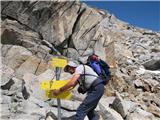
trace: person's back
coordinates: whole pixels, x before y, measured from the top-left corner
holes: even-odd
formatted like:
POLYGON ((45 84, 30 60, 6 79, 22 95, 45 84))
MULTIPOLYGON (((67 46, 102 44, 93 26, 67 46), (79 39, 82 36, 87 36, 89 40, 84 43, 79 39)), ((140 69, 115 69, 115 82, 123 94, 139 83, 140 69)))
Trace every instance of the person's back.
POLYGON ((83 79, 85 83, 86 84, 84 84, 87 89, 92 85, 92 84, 98 77, 97 73, 90 67, 86 65, 81 65, 77 67, 75 71, 75 74, 77 74, 77 73, 81 75, 80 79, 79 77, 79 82, 82 82, 83 79), (84 79, 85 77, 85 81, 84 79))

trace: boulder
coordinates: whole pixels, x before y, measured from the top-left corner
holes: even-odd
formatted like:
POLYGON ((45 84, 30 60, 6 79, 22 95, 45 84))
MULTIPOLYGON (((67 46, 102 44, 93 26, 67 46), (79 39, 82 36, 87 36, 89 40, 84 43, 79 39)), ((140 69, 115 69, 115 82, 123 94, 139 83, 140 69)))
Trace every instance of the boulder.
POLYGON ((142 65, 148 70, 159 70, 160 68, 160 60, 156 60, 152 59, 152 60, 146 62, 142 65))
POLYGON ((79 56, 79 55, 76 49, 70 48, 69 48, 65 50, 63 54, 68 56, 66 57, 68 58, 72 58, 74 60, 78 60, 79 56))
POLYGON ((20 46, 12 46, 8 51, 6 55, 5 56, 5 60, 2 62, 7 65, 13 69, 15 70, 21 66, 21 64, 23 64, 31 55, 32 57, 32 53, 25 48, 20 46))
POLYGON ((95 55, 96 53, 99 57, 100 55, 102 60, 106 60, 106 56, 105 49, 103 46, 104 42, 103 44, 104 41, 100 40, 97 40, 94 47, 95 55))
POLYGON ((140 115, 138 114, 134 113, 126 117, 126 120, 154 120, 156 119, 151 119, 147 117, 142 116, 144 115, 140 115))
MULTIPOLYGON (((70 35, 71 35, 73 31, 74 33, 73 29, 74 25, 75 27, 77 17, 78 15, 77 13, 79 12, 80 8, 81 5, 77 2, 71 1, 73 2, 69 1, 71 2, 62 2, 57 4, 53 2, 51 3, 49 7, 51 7, 52 11, 47 7, 49 12, 53 14, 52 16, 51 16, 46 13, 42 15, 47 15, 49 16, 45 18, 46 20, 47 21, 40 21, 42 24, 38 27, 40 27, 40 31, 42 34, 45 40, 49 41, 49 42, 54 44, 55 46, 59 46, 59 49, 63 49, 68 43, 72 43, 70 41, 70 35), (58 8, 59 12, 55 12, 58 8), (75 12, 70 12, 73 11, 75 12), (53 6, 55 7, 52 7, 53 6), (54 17, 55 16, 57 17, 54 17)), ((41 4, 37 4, 38 7, 41 4)), ((38 12, 38 9, 37 11, 34 12, 38 12)), ((43 16, 42 19, 44 19, 44 18, 43 16)))
POLYGON ((53 70, 49 69, 47 70, 38 76, 35 75, 31 73, 28 73, 24 74, 23 79, 25 82, 25 84, 24 85, 31 96, 33 96, 38 99, 42 100, 46 100, 48 99, 45 94, 45 91, 40 88, 41 81, 42 82, 46 80, 50 80, 54 79, 54 74, 53 70))
POLYGON ((39 37, 39 35, 35 32, 31 30, 27 30, 29 29, 27 27, 22 25, 15 20, 11 20, 7 19, 2 22, 2 44, 16 45, 20 45, 27 48, 32 47, 33 47, 37 44, 36 43, 40 42, 39 37))
POLYGON ((52 49, 44 45, 40 45, 38 46, 37 46, 36 50, 35 48, 31 49, 33 48, 30 49, 33 50, 36 54, 36 56, 42 59, 46 59, 45 58, 50 52, 51 50, 52 49), (38 52, 37 53, 37 51, 38 51, 38 52))
POLYGON ((42 59, 39 65, 35 74, 38 75, 39 75, 46 71, 49 67, 49 65, 43 60, 42 59))
MULTIPOLYGON (((138 108, 134 111, 133 115, 136 114, 138 115, 137 119, 139 120, 143 119, 141 120, 145 119, 144 120, 146 119, 151 120, 155 120, 155 118, 153 114, 145 111, 140 108, 138 108)), ((131 113, 131 115, 132 115, 132 114, 131 113)), ((134 119, 135 119, 135 118, 134 117, 134 119)))
POLYGON ((7 120, 8 119, 9 119, 12 114, 11 114, 9 105, 7 104, 2 104, 1 107, 0 111, 1 113, 1 119, 7 120))
POLYGON ((119 113, 118 113, 114 110, 106 106, 105 105, 104 107, 102 103, 98 103, 100 104, 98 105, 100 109, 101 114, 104 120, 123 120, 123 119, 119 113))
MULTIPOLYGON (((63 108, 64 109, 67 111, 77 112, 76 111, 77 109, 81 103, 80 101, 76 101, 75 103, 75 101, 65 100, 61 100, 61 105, 63 108)), ((57 101, 55 99, 53 100, 49 102, 48 103, 52 106, 57 106, 57 101)))
POLYGON ((11 68, 5 65, 3 65, 1 69, 2 73, 0 85, 2 86, 8 82, 14 75, 14 70, 11 68))
POLYGON ((39 65, 41 61, 40 59, 34 56, 29 57, 23 64, 22 63, 18 69, 17 68, 16 75, 20 78, 22 78, 24 74, 28 73, 32 73, 35 74, 39 65))
POLYGON ((119 113, 120 113, 123 118, 124 118, 130 113, 134 112, 138 106, 138 104, 130 101, 123 100, 121 96, 117 94, 117 96, 111 105, 111 107, 119 113))
POLYGON ((23 88, 22 86, 23 82, 23 81, 14 77, 11 79, 14 83, 10 88, 9 90, 12 91, 18 92, 22 92, 23 88))
POLYGON ((143 100, 146 104, 154 102, 153 103, 157 104, 157 106, 160 106, 160 97, 154 94, 154 93, 144 92, 146 93, 141 93, 138 97, 143 100))
POLYGON ((14 77, 12 77, 8 82, 1 86, 1 89, 4 90, 8 90, 16 93, 17 92, 21 92, 22 90, 22 80, 20 80, 14 77))
POLYGON ((137 80, 134 81, 135 86, 139 88, 141 87, 145 87, 144 86, 142 81, 137 79, 137 80))
MULTIPOLYGON (((96 13, 96 9, 92 9, 88 7, 84 6, 83 6, 80 14, 79 15, 79 21, 77 21, 77 23, 75 27, 75 30, 72 36, 73 38, 73 43, 76 49, 79 50, 83 49, 84 50, 90 46, 91 47, 94 42, 90 42, 90 41, 94 41, 93 38, 94 34, 95 35, 97 28, 98 23, 102 20, 102 16, 97 12, 96 13), (91 34, 86 34, 89 33, 91 34)), ((97 38, 96 40, 98 40, 97 38)))
POLYGON ((42 73, 41 74, 37 76, 37 80, 40 82, 44 81, 45 80, 51 80, 55 79, 55 74, 53 69, 48 69, 42 73))
MULTIPOLYGON (((12 46, 13 45, 3 45, 2 43, 1 49, 1 53, 2 57, 5 57, 8 51, 12 46)), ((2 63, 5 64, 3 62, 5 61, 2 59, 2 63)))
POLYGON ((104 106, 108 107, 112 106, 110 105, 113 104, 114 99, 115 101, 115 97, 103 97, 100 99, 100 103, 103 103, 104 106))
POLYGON ((155 105, 151 104, 150 104, 147 109, 147 111, 151 113, 160 118, 160 108, 155 105))

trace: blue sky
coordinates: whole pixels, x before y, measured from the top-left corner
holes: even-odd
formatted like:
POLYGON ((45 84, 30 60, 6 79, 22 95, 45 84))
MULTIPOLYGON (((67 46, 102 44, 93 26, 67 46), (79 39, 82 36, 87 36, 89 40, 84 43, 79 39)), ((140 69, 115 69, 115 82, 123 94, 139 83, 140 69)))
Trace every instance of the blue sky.
POLYGON ((160 1, 82 1, 85 2, 87 5, 102 9, 106 10, 113 14, 119 19, 128 23, 134 26, 135 26, 143 28, 150 29, 154 31, 159 31, 160 33, 160 1))

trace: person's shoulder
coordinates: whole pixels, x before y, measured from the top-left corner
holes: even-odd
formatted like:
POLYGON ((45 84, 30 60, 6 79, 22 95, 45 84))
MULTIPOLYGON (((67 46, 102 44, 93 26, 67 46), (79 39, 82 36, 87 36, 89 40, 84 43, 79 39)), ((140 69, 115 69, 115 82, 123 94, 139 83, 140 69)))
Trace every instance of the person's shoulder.
POLYGON ((88 65, 85 65, 85 68, 88 69, 92 69, 92 67, 88 65))
POLYGON ((82 69, 84 65, 82 64, 81 64, 75 69, 82 69))
POLYGON ((79 65, 76 69, 76 71, 74 72, 81 74, 82 74, 83 70, 84 70, 83 65, 79 65))

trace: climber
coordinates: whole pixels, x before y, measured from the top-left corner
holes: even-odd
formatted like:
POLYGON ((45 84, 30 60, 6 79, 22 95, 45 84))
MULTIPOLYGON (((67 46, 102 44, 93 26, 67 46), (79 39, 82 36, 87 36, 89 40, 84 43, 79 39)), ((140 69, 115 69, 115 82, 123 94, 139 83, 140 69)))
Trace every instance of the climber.
POLYGON ((84 120, 85 116, 87 115, 89 119, 90 120, 98 120, 98 116, 95 113, 95 109, 98 103, 104 92, 104 86, 103 82, 93 70, 93 69, 86 65, 80 65, 78 66, 75 62, 71 61, 70 60, 66 66, 65 65, 64 71, 69 73, 73 75, 67 84, 62 87, 61 88, 57 90, 53 90, 53 94, 57 96, 58 95, 63 92, 71 88, 74 88, 79 82, 78 92, 83 94, 87 92, 87 95, 83 101, 78 108, 75 116, 74 120, 84 120))

